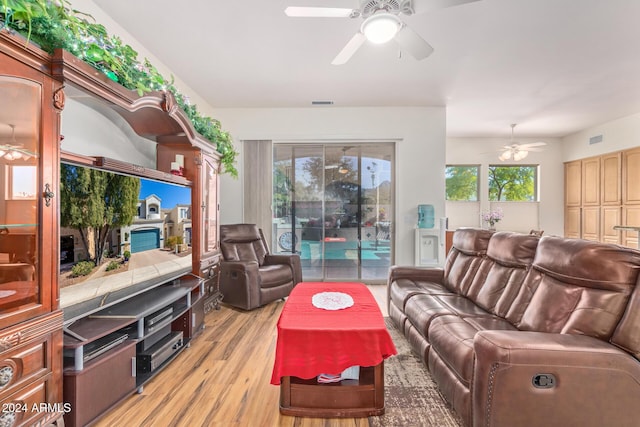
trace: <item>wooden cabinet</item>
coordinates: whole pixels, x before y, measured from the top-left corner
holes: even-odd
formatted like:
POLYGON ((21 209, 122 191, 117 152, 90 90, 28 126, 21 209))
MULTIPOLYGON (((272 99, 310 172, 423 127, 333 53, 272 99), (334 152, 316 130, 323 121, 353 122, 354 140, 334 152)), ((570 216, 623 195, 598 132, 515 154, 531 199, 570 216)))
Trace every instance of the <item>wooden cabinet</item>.
POLYGON ((581 207, 565 207, 565 214, 564 223, 565 233, 565 237, 576 238, 581 238, 581 207))
MULTIPOLYGON (((640 205, 628 205, 622 207, 622 225, 635 226, 640 226, 640 205)), ((638 231, 622 231, 622 244, 629 247, 636 248, 640 248, 640 243, 638 240, 638 231)))
POLYGON ((565 163, 565 206, 578 207, 582 205, 582 191, 581 186, 582 178, 581 161, 576 161, 565 163))
POLYGON ((581 171, 581 183, 582 205, 585 206, 598 206, 600 203, 600 157, 596 157, 582 160, 581 171))
POLYGON ((93 421, 105 411, 136 390, 141 391, 143 386, 147 382, 183 350, 194 334, 193 327, 199 321, 192 321, 195 306, 202 303, 202 279, 193 275, 187 275, 169 283, 163 284, 77 321, 68 327, 68 333, 65 337, 65 360, 64 383, 65 399, 73 410, 65 418, 66 424, 72 427, 85 425, 93 421))
POLYGON ((600 230, 601 241, 608 243, 621 244, 621 234, 619 230, 614 229, 615 226, 622 224, 622 208, 619 206, 602 206, 600 216, 601 227, 600 230))
POLYGON ((73 425, 85 425, 161 370, 164 365, 203 327, 205 308, 203 271, 215 278, 218 255, 218 184, 219 159, 214 146, 197 133, 171 93, 160 91, 140 95, 121 86, 68 52, 59 49, 50 55, 17 36, 0 29, 0 384, 0 426, 45 425, 62 422, 63 413, 73 425), (180 185, 191 186, 194 247, 189 274, 174 281, 147 279, 135 289, 119 289, 97 298, 100 306, 76 310, 67 322, 68 309, 60 310, 59 268, 60 258, 59 218, 60 122, 65 103, 65 87, 71 97, 85 100, 97 113, 107 110, 105 117, 111 117, 137 135, 157 145, 157 170, 126 163, 127 152, 110 164, 103 163, 107 158, 85 153, 63 153, 66 162, 174 183, 170 162, 176 154, 184 155, 186 178, 180 178, 180 185), (114 337, 125 334, 126 338, 112 346, 114 337), (152 358, 158 354, 171 354, 166 358, 152 358))
POLYGON ((622 202, 622 176, 621 172, 622 168, 622 154, 619 152, 615 153, 607 154, 601 157, 601 204, 608 206, 614 205, 619 206, 622 202))
POLYGON ((218 155, 202 154, 202 167, 203 183, 202 187, 203 213, 201 228, 203 232, 200 262, 200 274, 206 278, 204 310, 208 312, 214 309, 218 309, 222 296, 219 290, 219 265, 220 255, 219 228, 219 186, 220 160, 218 155))
POLYGON ((25 40, 0 31, 0 142, 0 252, 0 401, 3 410, 0 414, 0 425, 44 425, 60 419, 64 410, 62 396, 62 313, 59 309, 57 270, 58 252, 49 250, 57 245, 57 239, 58 145, 59 113, 64 103, 60 97, 61 84, 46 73, 48 56, 37 48, 25 45, 25 40))
POLYGON ((636 204, 640 204, 640 148, 628 150, 623 152, 622 157, 623 161, 622 168, 622 174, 623 204, 627 205, 636 204))
POLYGON ((582 208, 581 229, 581 235, 582 239, 598 241, 600 240, 600 206, 588 206, 582 208))
POLYGON ((640 148, 636 148, 565 163, 565 236, 625 245, 636 248, 638 244, 637 232, 620 230, 613 227, 620 226, 640 226, 640 148))

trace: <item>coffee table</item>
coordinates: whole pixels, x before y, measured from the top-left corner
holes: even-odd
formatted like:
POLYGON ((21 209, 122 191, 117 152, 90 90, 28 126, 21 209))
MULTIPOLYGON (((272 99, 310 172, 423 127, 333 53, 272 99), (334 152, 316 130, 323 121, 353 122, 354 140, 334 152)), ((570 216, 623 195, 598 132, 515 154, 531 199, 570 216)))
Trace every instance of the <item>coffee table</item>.
POLYGON ((301 282, 293 289, 284 306, 278 322, 278 334, 274 366, 271 383, 280 386, 280 413, 287 415, 317 417, 364 417, 384 414, 384 359, 398 353, 386 328, 380 309, 373 296, 364 284, 348 282, 333 283, 323 282, 301 282), (315 294, 321 296, 347 294, 352 300, 354 305, 339 309, 326 309, 315 307, 312 301, 315 294), (350 366, 360 366, 360 378, 332 383, 319 383, 316 378, 320 374, 339 374, 350 366))

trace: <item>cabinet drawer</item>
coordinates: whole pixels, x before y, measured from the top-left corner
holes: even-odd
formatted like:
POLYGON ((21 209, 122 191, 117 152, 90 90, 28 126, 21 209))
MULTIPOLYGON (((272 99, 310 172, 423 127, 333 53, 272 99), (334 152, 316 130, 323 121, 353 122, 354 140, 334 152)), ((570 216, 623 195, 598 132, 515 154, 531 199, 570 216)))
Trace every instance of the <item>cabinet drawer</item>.
POLYGON ((61 403, 46 405, 47 399, 47 378, 41 378, 41 379, 17 391, 13 394, 2 400, 2 410, 0 413, 0 425, 16 426, 36 424, 36 419, 51 415, 46 411, 58 409, 63 412, 64 407, 61 403))
POLYGON ((22 387, 28 382, 33 380, 48 373, 51 369, 47 366, 46 351, 46 341, 41 341, 37 342, 31 342, 14 348, 3 353, 0 360, 0 400, 4 400, 6 396, 13 393, 18 389, 22 387))

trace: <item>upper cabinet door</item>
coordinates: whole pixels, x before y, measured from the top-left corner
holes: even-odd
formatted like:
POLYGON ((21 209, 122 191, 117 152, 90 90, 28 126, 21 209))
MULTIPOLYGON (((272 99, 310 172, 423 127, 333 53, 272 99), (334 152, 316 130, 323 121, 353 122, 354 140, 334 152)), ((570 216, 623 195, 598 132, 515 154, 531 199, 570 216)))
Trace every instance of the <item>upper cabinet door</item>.
POLYGON ((596 206, 600 204, 600 157, 595 157, 582 160, 582 206, 596 206))
POLYGON ((582 202, 581 183, 582 179, 581 170, 582 164, 580 160, 576 161, 565 163, 565 205, 570 206, 577 207, 581 206, 582 202))
POLYGON ((57 119, 53 106, 53 96, 54 82, 33 69, 0 53, 0 160, 0 328, 28 319, 56 308, 58 295, 56 270, 58 255, 57 242, 53 233, 58 201, 54 198, 57 192, 57 145, 51 141, 57 133, 57 119))
MULTIPOLYGON (((627 150, 623 152, 623 173, 622 177, 623 199, 623 204, 640 204, 640 149, 636 148, 636 149, 627 150)), ((625 223, 628 225, 636 225, 634 224, 625 223)))
POLYGON ((622 189, 621 180, 621 152, 602 155, 601 160, 601 205, 621 205, 621 187, 622 189))
POLYGON ((219 183, 219 162, 216 158, 204 155, 203 157, 204 173, 203 197, 205 208, 204 219, 204 242, 203 255, 210 255, 219 251, 219 238, 218 234, 219 226, 219 203, 218 199, 219 183))

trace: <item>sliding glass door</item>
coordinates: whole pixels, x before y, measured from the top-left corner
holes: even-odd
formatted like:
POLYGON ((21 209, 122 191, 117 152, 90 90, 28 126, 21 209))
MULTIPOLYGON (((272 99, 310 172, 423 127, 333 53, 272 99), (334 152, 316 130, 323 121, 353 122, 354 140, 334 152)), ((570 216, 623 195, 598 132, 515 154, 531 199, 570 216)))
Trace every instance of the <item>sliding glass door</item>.
POLYGON ((274 144, 273 213, 273 253, 295 252, 300 254, 303 266, 304 280, 361 280, 373 283, 386 280, 392 260, 393 166, 394 147, 392 143, 371 144, 274 144))

